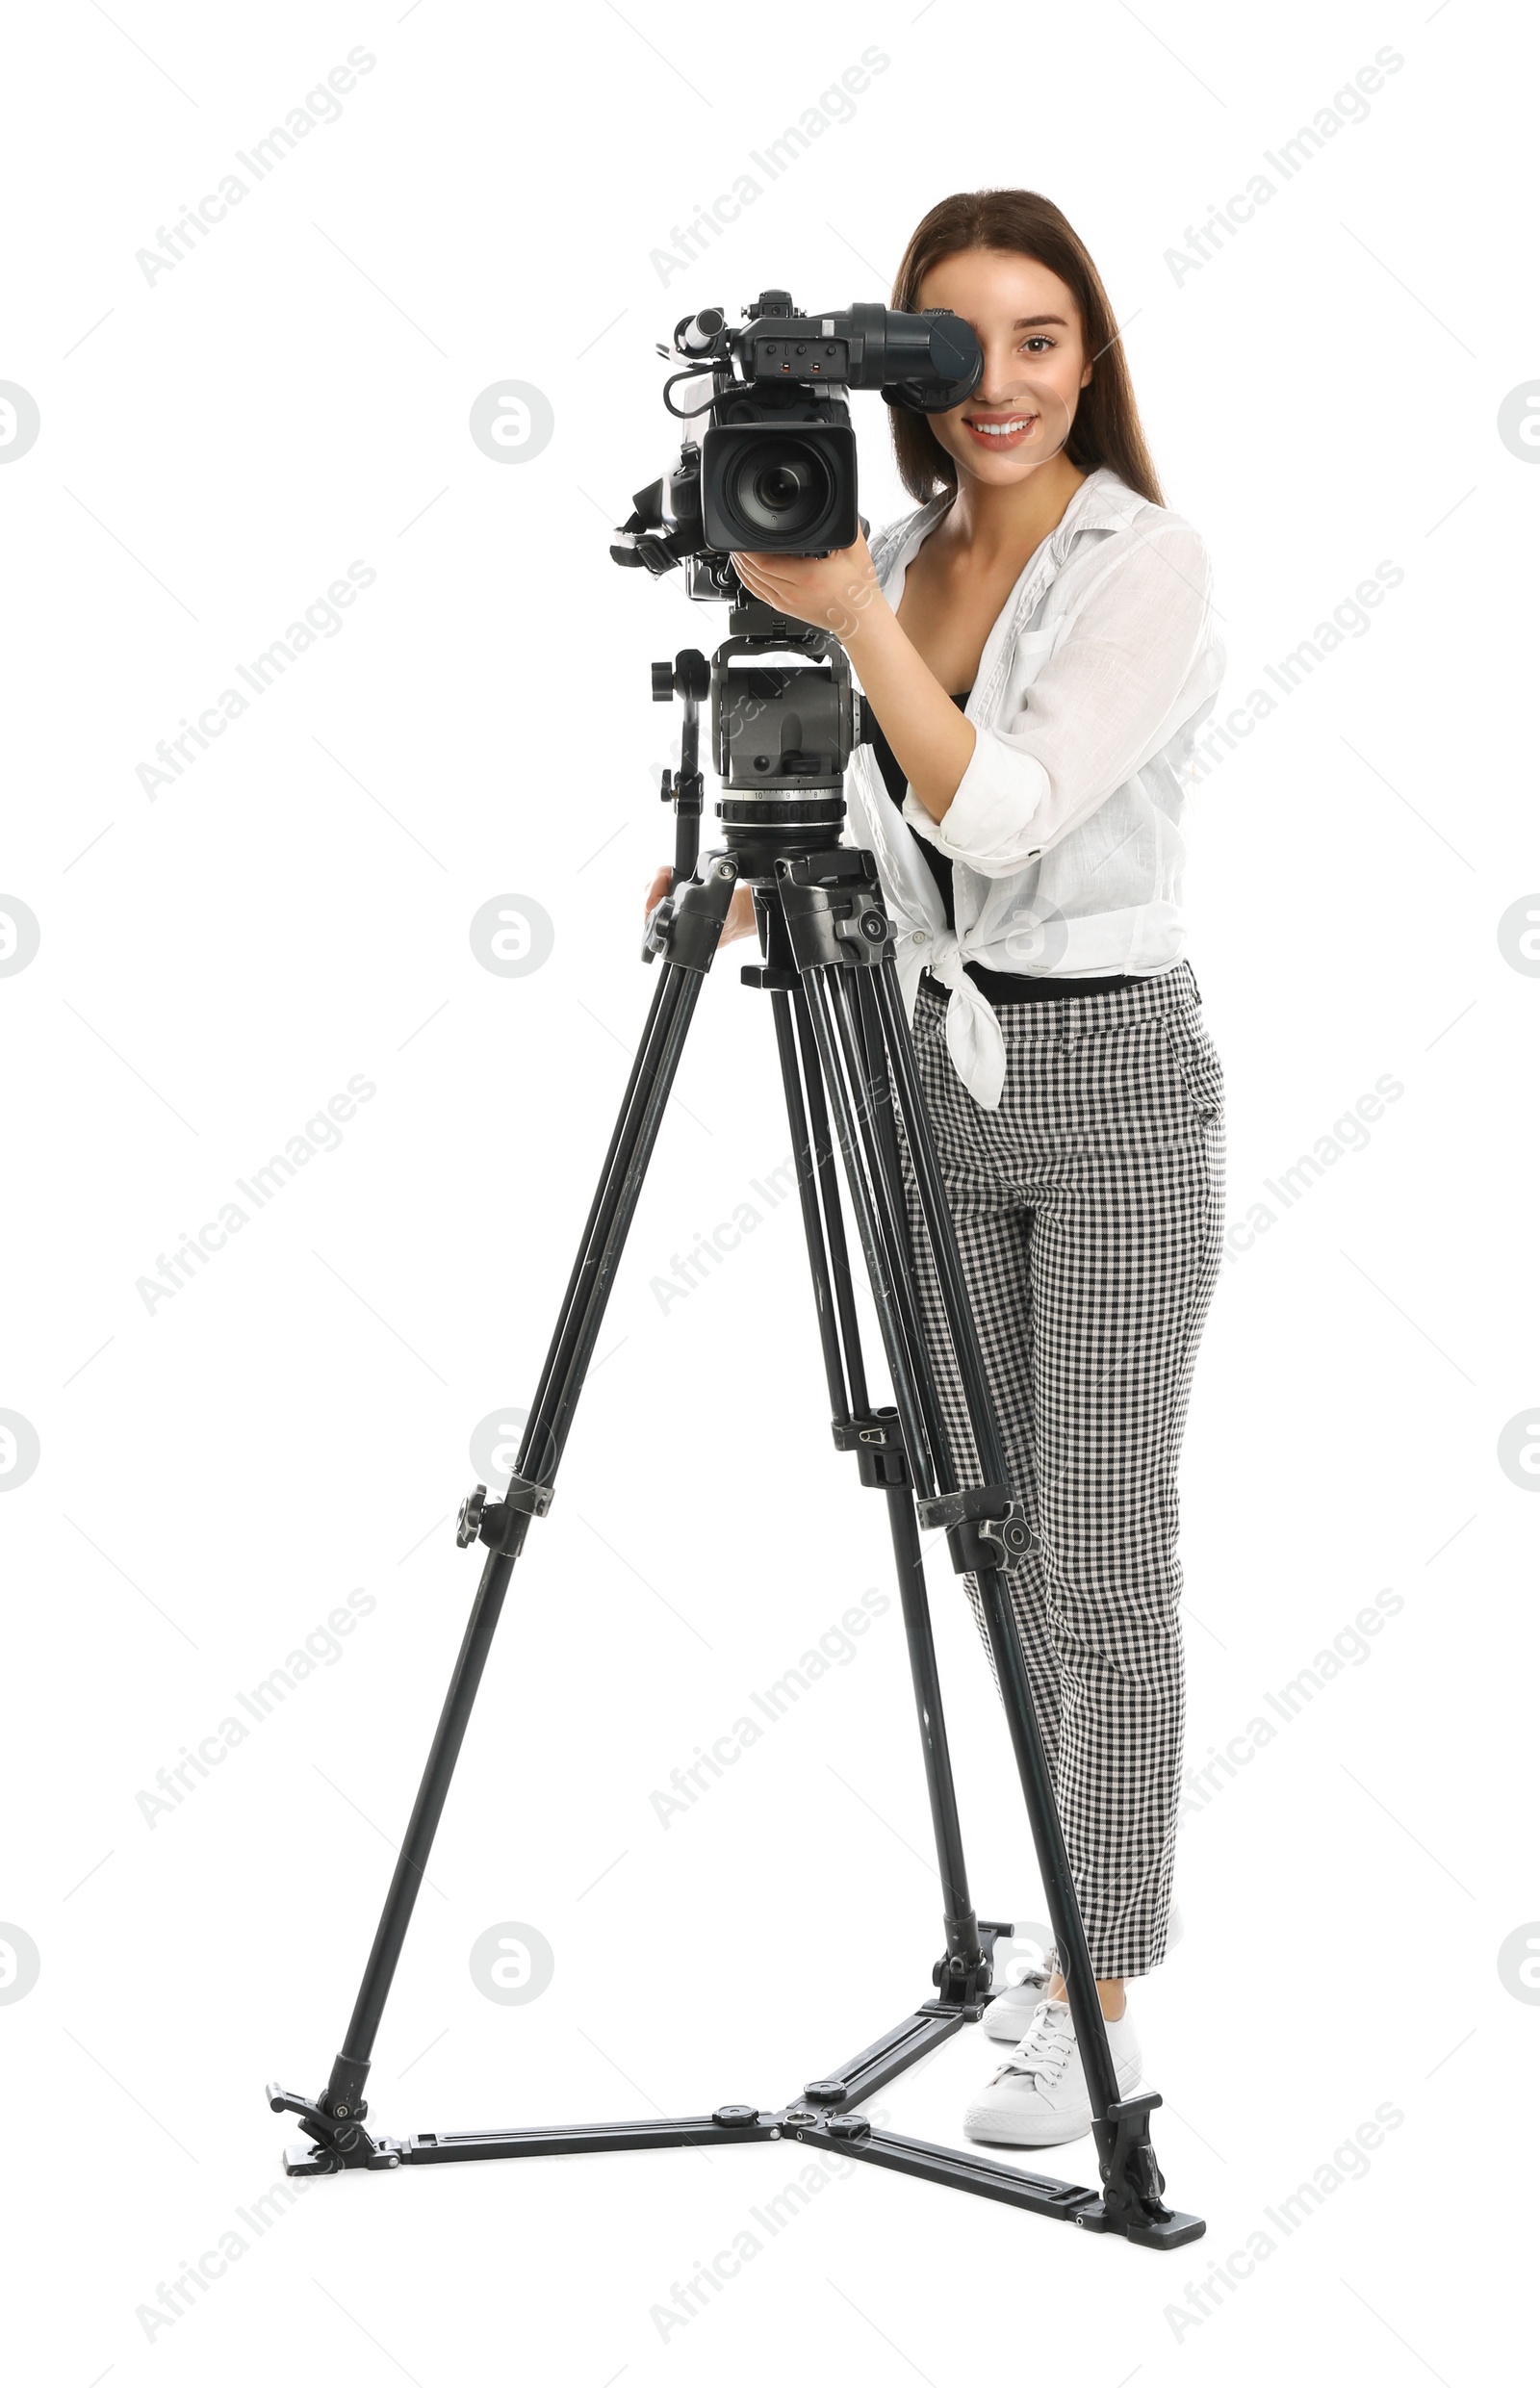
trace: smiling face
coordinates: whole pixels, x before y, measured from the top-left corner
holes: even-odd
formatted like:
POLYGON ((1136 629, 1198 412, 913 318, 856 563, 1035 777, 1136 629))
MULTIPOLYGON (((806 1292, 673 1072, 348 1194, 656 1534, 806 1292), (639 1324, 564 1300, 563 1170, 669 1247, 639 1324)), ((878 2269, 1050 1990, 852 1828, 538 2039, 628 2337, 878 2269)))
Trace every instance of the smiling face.
POLYGON ((973 248, 949 256, 925 272, 915 302, 917 308, 947 307, 970 322, 984 348, 984 372, 974 395, 958 408, 927 418, 939 443, 967 475, 995 486, 1014 484, 1060 452, 1067 439, 1081 391, 1091 378, 1079 310, 1070 288, 1044 265, 1020 253, 973 248))

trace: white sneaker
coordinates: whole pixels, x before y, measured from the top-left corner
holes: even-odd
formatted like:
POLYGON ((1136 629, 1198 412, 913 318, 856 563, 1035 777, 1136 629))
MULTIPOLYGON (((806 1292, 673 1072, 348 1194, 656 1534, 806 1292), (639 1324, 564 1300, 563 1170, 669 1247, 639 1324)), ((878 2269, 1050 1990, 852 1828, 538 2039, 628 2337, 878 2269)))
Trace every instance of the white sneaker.
MULTIPOLYGON (((1057 1966, 1057 1952, 1050 1943, 1038 1954, 1036 1939, 1023 1943, 1029 1952, 1025 1958, 1000 1957, 1007 1985, 990 2000, 982 2018, 982 2029, 989 2038, 1014 2045, 1029 2028, 1038 2003, 1047 1994, 1048 1985, 1057 1966)), ((1183 1920, 1174 1899, 1169 1908, 1167 1947, 1168 1954, 1183 1937, 1183 1920)), ((997 1952, 1015 1944, 996 1942, 997 1952)))
MULTIPOLYGON (((964 2115, 963 2131, 973 2141, 1020 2146, 1045 2146, 1077 2139, 1091 2129, 1091 2107, 1067 2001, 1040 1999, 1028 2031, 964 2115)), ((1126 2007, 1122 2016, 1106 2027, 1120 2097, 1130 2095, 1142 2079, 1142 2052, 1126 2007)))

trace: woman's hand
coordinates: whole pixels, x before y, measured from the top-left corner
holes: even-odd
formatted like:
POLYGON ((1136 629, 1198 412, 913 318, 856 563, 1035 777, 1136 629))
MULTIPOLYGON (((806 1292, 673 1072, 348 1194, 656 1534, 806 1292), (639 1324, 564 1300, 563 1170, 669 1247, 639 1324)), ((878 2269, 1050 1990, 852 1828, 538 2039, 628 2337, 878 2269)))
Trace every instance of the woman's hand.
MULTIPOLYGON (((752 888, 742 885, 734 890, 719 942, 725 944, 756 932, 757 927, 752 888)), ((656 872, 648 889, 643 916, 650 914, 661 899, 670 892, 673 874, 671 866, 664 863, 656 872)))
POLYGON ((774 553, 733 553, 731 562, 749 592, 786 615, 831 633, 844 644, 857 633, 869 607, 884 603, 864 535, 860 532, 852 546, 819 557, 774 553))

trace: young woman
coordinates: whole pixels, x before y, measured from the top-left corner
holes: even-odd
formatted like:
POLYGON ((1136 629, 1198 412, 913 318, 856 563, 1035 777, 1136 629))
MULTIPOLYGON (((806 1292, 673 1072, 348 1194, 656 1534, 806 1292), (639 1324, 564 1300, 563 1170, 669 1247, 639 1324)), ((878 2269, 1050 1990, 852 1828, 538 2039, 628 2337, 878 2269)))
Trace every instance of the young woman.
MULTIPOLYGON (((1193 1365, 1220 1258, 1223 1080, 1185 949, 1181 907, 1183 773, 1222 675, 1202 541, 1161 499, 1108 299, 1086 248, 1057 207, 1031 192, 987 191, 942 200, 913 232, 891 298, 895 309, 950 308, 972 323, 986 353, 979 388, 948 414, 892 413, 899 473, 918 510, 825 558, 737 554, 743 585, 788 615, 834 632, 860 679, 869 734, 846 780, 851 836, 878 857, 926 1097, 1014 1488, 1037 1530, 1038 1547, 1008 1578, 1122 2091, 1138 2086, 1142 2065, 1123 1984, 1159 1964, 1168 1949, 1183 1714, 1176 1474, 1193 1365)), ((1062 1978, 1046 1966, 990 2006, 986 2027, 1016 2043, 964 2118, 969 2137, 1022 2145, 1055 2144, 1090 2129, 1090 2104, 1062 1978)), ((960 1466, 975 1459, 924 1240, 917 1234, 926 1330, 960 1466)), ((740 890, 727 934, 753 930, 752 900, 740 890)))

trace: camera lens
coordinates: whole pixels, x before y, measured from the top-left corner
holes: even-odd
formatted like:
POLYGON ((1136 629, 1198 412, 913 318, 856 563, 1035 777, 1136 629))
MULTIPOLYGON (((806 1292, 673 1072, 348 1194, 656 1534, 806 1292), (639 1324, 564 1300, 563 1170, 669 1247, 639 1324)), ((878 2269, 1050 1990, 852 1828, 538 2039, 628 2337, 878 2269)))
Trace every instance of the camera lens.
POLYGON ((765 507, 781 513, 793 504, 802 488, 801 475, 789 466, 780 463, 760 474, 756 484, 756 496, 765 507))
POLYGON ((834 494, 828 461, 814 447, 773 434, 764 439, 746 444, 732 470, 726 495, 736 514, 753 530, 786 540, 814 529, 825 517, 834 494))

